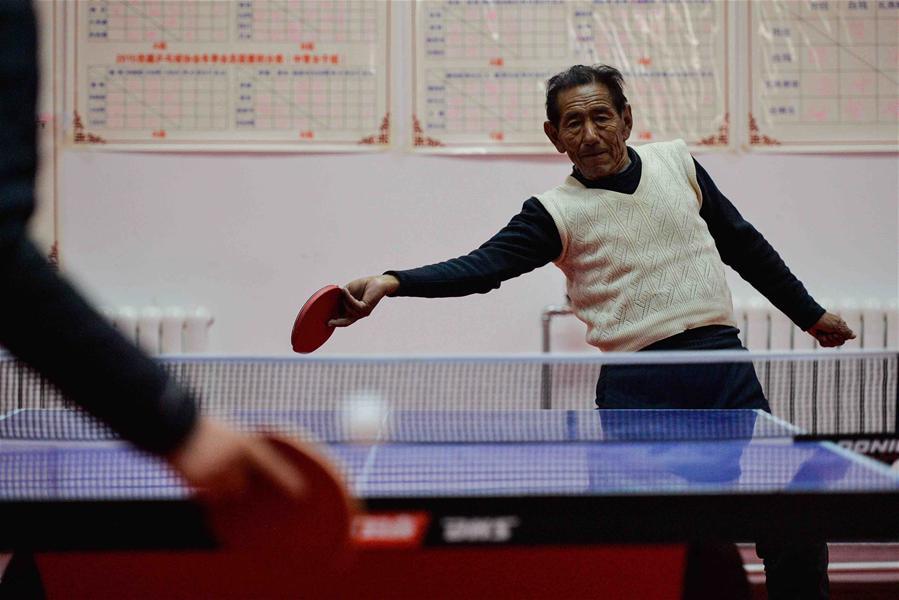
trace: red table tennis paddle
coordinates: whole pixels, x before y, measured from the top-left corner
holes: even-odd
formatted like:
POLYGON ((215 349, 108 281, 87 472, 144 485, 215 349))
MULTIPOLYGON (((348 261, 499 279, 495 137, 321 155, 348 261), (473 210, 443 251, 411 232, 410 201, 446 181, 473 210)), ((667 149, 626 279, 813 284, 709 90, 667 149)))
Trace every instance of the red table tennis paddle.
POLYGON ((255 482, 244 496, 206 504, 213 529, 225 549, 234 552, 255 552, 290 555, 302 559, 302 565, 327 565, 339 561, 351 551, 350 536, 351 524, 356 507, 338 471, 312 445, 274 435, 266 435, 265 440, 269 446, 292 464, 303 480, 303 492, 299 498, 289 497, 266 481, 255 482))
POLYGON ((315 292, 306 302, 300 310, 295 320, 292 332, 291 339, 293 350, 298 353, 310 353, 317 349, 327 341, 334 331, 334 327, 328 325, 329 320, 339 317, 341 304, 341 288, 335 285, 328 285, 315 292))

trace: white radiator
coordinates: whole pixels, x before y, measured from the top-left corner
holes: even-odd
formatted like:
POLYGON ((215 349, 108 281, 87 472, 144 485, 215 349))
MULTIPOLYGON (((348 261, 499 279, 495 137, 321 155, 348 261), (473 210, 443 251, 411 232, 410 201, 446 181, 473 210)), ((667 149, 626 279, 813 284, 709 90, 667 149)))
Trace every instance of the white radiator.
MULTIPOLYGON (((797 327, 782 313, 764 299, 760 297, 734 303, 734 315, 744 345, 751 350, 814 350, 820 348, 814 338, 797 327)), ((851 300, 836 302, 824 300, 821 305, 842 317, 856 334, 857 338, 848 342, 842 347, 849 349, 867 348, 878 349, 899 347, 899 312, 895 301, 884 303, 874 300, 859 302, 851 300)))
MULTIPOLYGON (((820 348, 815 339, 797 327, 782 313, 761 296, 745 300, 734 299, 734 318, 739 329, 741 342, 750 350, 794 350, 803 351, 816 350, 820 348)), ((851 300, 835 303, 825 300, 820 303, 829 310, 841 316, 858 336, 843 346, 848 349, 872 349, 899 348, 899 310, 896 299, 886 302, 871 300, 861 303, 851 300)), ((570 304, 551 305, 544 308, 542 315, 542 352, 551 352, 551 322, 555 317, 572 315, 570 304)))
POLYGON ((123 336, 135 343, 151 355, 193 354, 207 352, 209 348, 209 331, 215 320, 205 307, 186 307, 172 306, 164 307, 150 306, 139 308, 128 306, 120 306, 112 308, 104 308, 102 312, 123 336))

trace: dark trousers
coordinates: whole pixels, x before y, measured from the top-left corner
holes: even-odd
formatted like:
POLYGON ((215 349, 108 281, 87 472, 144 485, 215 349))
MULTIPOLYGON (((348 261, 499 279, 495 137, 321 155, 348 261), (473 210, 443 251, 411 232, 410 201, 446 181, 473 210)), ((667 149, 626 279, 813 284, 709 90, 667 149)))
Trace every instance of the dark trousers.
MULTIPOLYGON (((596 406, 603 409, 720 409, 741 408, 771 410, 751 362, 733 363, 654 365, 607 365, 602 367, 596 388, 596 406)), ((818 540, 787 540, 770 539, 757 541, 756 553, 764 561, 769 599, 823 599, 829 597, 829 583, 827 573, 828 555, 826 542, 818 540)), ((707 326, 690 330, 652 344, 642 350, 745 350, 738 337, 738 329, 726 326, 707 326)))
MULTIPOLYGON (((740 408, 770 410, 752 363, 738 363, 684 364, 662 365, 607 365, 602 367, 596 389, 596 403, 599 408, 684 409, 698 408, 705 409, 740 408)), ((689 350, 745 350, 738 337, 739 330, 725 326, 708 326, 687 331, 655 343, 642 351, 689 350)))
POLYGON ((827 572, 828 562, 828 550, 826 542, 809 540, 792 540, 788 542, 781 540, 757 541, 756 554, 763 560, 766 574, 766 585, 769 600, 813 600, 829 598, 829 581, 827 572))

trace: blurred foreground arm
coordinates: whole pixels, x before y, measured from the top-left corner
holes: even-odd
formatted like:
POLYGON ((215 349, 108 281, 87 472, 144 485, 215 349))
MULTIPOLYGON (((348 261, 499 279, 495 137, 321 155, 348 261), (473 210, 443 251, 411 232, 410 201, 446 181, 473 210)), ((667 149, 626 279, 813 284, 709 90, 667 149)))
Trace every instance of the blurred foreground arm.
POLYGON ((37 165, 36 130, 37 49, 35 20, 29 0, 3 0, 0 4, 0 132, 0 261, 0 344, 51 382, 67 397, 104 422, 124 438, 146 450, 166 456, 190 483, 213 495, 230 493, 261 478, 276 482, 286 493, 299 493, 301 482, 285 473, 290 465, 260 448, 260 441, 199 417, 192 395, 171 381, 161 367, 118 334, 47 261, 26 236, 26 225, 34 206, 34 179, 37 165))

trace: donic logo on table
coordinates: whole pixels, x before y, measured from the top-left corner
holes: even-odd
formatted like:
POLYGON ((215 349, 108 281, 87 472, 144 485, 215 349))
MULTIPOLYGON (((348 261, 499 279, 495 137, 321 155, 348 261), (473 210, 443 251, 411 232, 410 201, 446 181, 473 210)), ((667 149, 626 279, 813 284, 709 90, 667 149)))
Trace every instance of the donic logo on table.
POLYGON ((441 520, 443 528, 443 540, 448 543, 499 543, 508 541, 512 538, 513 530, 521 523, 516 516, 500 516, 498 517, 446 517, 441 520))
POLYGON ((879 437, 875 435, 869 435, 865 436, 859 435, 846 438, 835 438, 836 443, 842 447, 857 453, 864 454, 879 461, 892 465, 894 469, 899 469, 899 437, 879 437))

